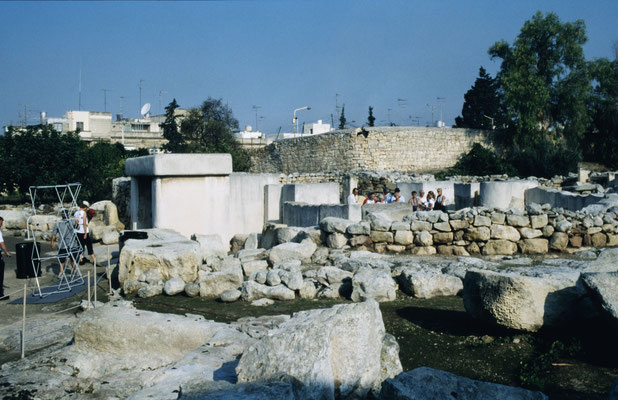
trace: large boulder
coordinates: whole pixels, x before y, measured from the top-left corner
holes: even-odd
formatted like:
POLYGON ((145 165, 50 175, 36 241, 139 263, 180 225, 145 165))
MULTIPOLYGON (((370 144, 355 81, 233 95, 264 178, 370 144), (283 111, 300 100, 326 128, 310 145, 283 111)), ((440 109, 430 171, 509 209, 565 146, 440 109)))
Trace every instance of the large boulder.
POLYGON ((23 230, 27 229, 27 221, 32 211, 20 210, 0 210, 0 215, 4 220, 2 229, 17 230, 23 230))
POLYGON ((529 390, 492 383, 473 380, 468 378, 458 376, 448 372, 425 367, 421 367, 410 371, 399 374, 395 378, 387 380, 383 383, 379 398, 383 400, 389 400, 393 399, 402 400, 433 399, 482 400, 543 400, 547 398, 543 393, 529 390))
POLYGON ((333 217, 326 217, 320 221, 320 228, 324 231, 330 233, 339 233, 346 234, 347 228, 355 222, 347 219, 333 217))
POLYGON ((586 273, 581 276, 585 285, 593 294, 593 296, 601 306, 607 316, 613 320, 615 326, 618 326, 618 272, 600 272, 596 273, 586 273))
POLYGON ((274 247, 270 250, 269 259, 272 264, 283 261, 292 260, 300 260, 303 262, 309 262, 313 254, 317 248, 317 246, 311 239, 306 239, 299 243, 294 243, 292 242, 280 244, 274 247))
POLYGON ((398 358, 394 356, 384 359, 383 354, 385 331, 378 303, 372 300, 356 304, 337 305, 329 309, 312 310, 295 313, 291 319, 283 323, 244 352, 236 368, 239 383, 263 380, 283 374, 290 375, 304 384, 299 399, 333 399, 336 393, 342 398, 363 398, 385 378, 382 371, 389 371, 391 376, 402 369, 399 365, 390 367, 383 364, 390 362, 398 364, 398 358))
POLYGON ((501 239, 499 240, 489 240, 486 244, 482 249, 483 255, 511 255, 517 253, 517 244, 513 242, 508 240, 501 239))
POLYGON ((385 269, 374 269, 367 267, 362 267, 352 276, 352 289, 351 300, 357 302, 369 299, 373 299, 379 302, 395 300, 396 296, 395 283, 391 276, 390 271, 385 269))
POLYGON ((211 298, 219 298, 224 291, 238 289, 243 283, 243 275, 242 270, 238 268, 239 269, 216 272, 199 271, 199 275, 200 297, 211 298))
POLYGON ((225 324, 207 321, 200 317, 187 317, 171 314, 165 314, 136 309, 128 302, 117 302, 98 307, 82 314, 76 326, 74 334, 74 349, 78 352, 86 352, 94 354, 101 354, 101 356, 82 357, 77 359, 80 376, 89 377, 88 375, 101 374, 106 367, 103 362, 106 355, 124 359, 129 364, 141 369, 162 367, 180 359, 183 355, 206 343, 218 329, 224 328, 225 324))
POLYGON ((511 226, 494 224, 491 227, 491 239, 497 239, 508 240, 513 242, 517 242, 520 238, 520 234, 518 230, 511 226))
POLYGON ((191 239, 199 243, 202 259, 205 263, 209 258, 214 257, 224 258, 227 256, 230 246, 224 243, 218 234, 202 235, 204 234, 192 234, 191 239))
POLYGON ((374 213, 368 213, 366 217, 370 224, 372 231, 389 231, 393 221, 386 213, 380 212, 374 213))
POLYGON ((242 287, 241 291, 243 300, 251 302, 252 301, 264 298, 275 300, 295 300, 295 292, 284 285, 270 286, 264 285, 257 282, 249 280, 242 283, 242 287))
POLYGON ((148 239, 139 240, 135 239, 130 239, 125 242, 119 257, 118 278, 121 284, 131 280, 145 281, 144 275, 150 270, 156 270, 161 274, 162 280, 166 281, 176 276, 187 282, 194 282, 198 276, 198 271, 202 261, 199 244, 186 238, 175 231, 163 229, 148 229, 148 239))
POLYGON ((400 274, 398 279, 401 289, 407 294, 414 297, 427 299, 442 296, 454 296, 459 294, 463 289, 463 283, 461 279, 452 275, 430 272, 426 272, 410 269, 406 269, 400 274))
POLYGON ((556 326, 565 324, 578 318, 593 314, 589 295, 579 280, 580 272, 559 270, 537 274, 537 276, 525 276, 511 272, 496 272, 484 270, 468 270, 465 276, 463 296, 465 309, 475 318, 487 322, 510 328, 527 331, 536 331, 545 326, 556 326))

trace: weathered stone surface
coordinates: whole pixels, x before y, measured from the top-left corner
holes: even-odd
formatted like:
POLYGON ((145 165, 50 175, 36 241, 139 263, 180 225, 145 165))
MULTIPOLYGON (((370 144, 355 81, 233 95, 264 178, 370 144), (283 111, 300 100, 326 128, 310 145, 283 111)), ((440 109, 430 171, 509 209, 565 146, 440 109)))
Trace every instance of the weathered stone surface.
POLYGON ((360 246, 371 246, 373 243, 370 238, 369 236, 363 235, 357 235, 349 239, 349 245, 353 247, 360 246))
POLYGON ((163 290, 164 290, 165 294, 172 296, 180 293, 183 292, 186 284, 182 279, 175 277, 174 277, 165 282, 163 290))
POLYGON ((452 218, 449 222, 453 230, 458 230, 467 229, 469 226, 469 222, 466 220, 452 220, 452 218))
POLYGON ((531 239, 538 238, 543 236, 543 232, 541 230, 529 228, 527 227, 522 227, 518 229, 521 235, 521 238, 526 239, 531 239))
POLYGON ((193 282, 189 283, 186 283, 184 290, 188 297, 195 297, 199 296, 200 292, 199 282, 193 282))
POLYGON ((270 286, 276 286, 281 284, 281 279, 279 275, 279 271, 275 269, 271 270, 270 269, 267 273, 266 280, 266 284, 270 286))
POLYGON ((214 258, 209 265, 214 272, 235 271, 241 270, 242 272, 241 262, 239 259, 232 256, 228 256, 223 259, 214 258))
POLYGON ((582 279, 586 287, 594 294, 593 297, 600 303, 601 307, 605 312, 607 316, 613 320, 614 326, 618 326, 618 272, 600 272, 598 273, 586 273, 582 275, 582 279))
POLYGON ((281 244, 290 242, 296 239, 297 235, 303 230, 299 227, 293 227, 283 226, 276 229, 274 233, 275 239, 276 244, 281 244))
POLYGON ((410 224, 406 222, 404 222, 394 221, 391 226, 391 231, 410 231, 410 224))
POLYGON ((181 235, 171 230, 153 229, 148 231, 148 239, 142 240, 131 239, 126 241, 120 254, 119 261, 118 278, 121 284, 130 280, 135 280, 148 270, 157 270, 161 273, 162 279, 166 281, 173 277, 178 277, 187 282, 195 282, 202 260, 199 243, 188 240, 181 235))
POLYGON ((362 221, 357 223, 349 225, 345 231, 349 234, 358 235, 369 235, 371 231, 370 224, 366 221, 362 221))
POLYGON ((286 260, 288 261, 284 261, 278 262, 273 265, 273 269, 281 269, 287 271, 295 270, 296 269, 300 268, 302 264, 300 260, 286 260))
POLYGON ((354 272, 347 271, 340 268, 335 267, 331 266, 326 266, 319 269, 317 273, 317 278, 319 282, 325 285, 330 285, 343 282, 345 280, 351 280, 354 272))
POLYGON ((342 233, 342 234, 346 233, 348 227, 354 223, 353 221, 341 218, 331 217, 326 217, 320 221, 320 226, 321 230, 330 233, 342 233))
POLYGON ((220 258, 224 258, 227 254, 229 250, 229 245, 223 243, 219 235, 215 234, 209 235, 193 234, 191 239, 198 242, 200 246, 200 250, 203 262, 205 261, 210 257, 215 256, 220 258))
POLYGON ((517 253, 517 244, 508 240, 504 240, 489 240, 482 249, 483 255, 511 255, 517 253))
POLYGON ((396 231, 394 236, 394 240, 395 244, 408 245, 413 243, 414 236, 412 232, 408 230, 398 230, 399 231, 396 231))
POLYGON ((239 288, 243 282, 243 273, 237 270, 237 271, 214 272, 200 271, 199 274, 200 297, 212 298, 216 298, 220 297, 221 293, 227 290, 234 290, 239 288))
POLYGON ((415 234, 414 243, 419 246, 432 246, 433 244, 433 238, 431 234, 429 232, 425 231, 421 231, 415 234))
POLYGON ((471 255, 468 252, 465 247, 457 245, 440 245, 437 249, 438 254, 442 255, 451 256, 453 255, 458 256, 463 256, 467 257, 471 255))
POLYGON ((270 251, 269 259, 272 264, 280 261, 293 260, 301 260, 302 262, 306 262, 310 261, 312 255, 317 248, 316 244, 307 238, 300 243, 286 243, 275 246, 270 251))
POLYGON ((549 237, 554 233, 555 229, 552 225, 547 225, 541 229, 544 237, 549 237))
POLYGON ((273 305, 275 302, 274 300, 267 298, 262 298, 252 301, 251 304, 252 306, 256 306, 260 307, 273 305))
POLYGON ((230 241, 231 247, 230 251, 233 253, 236 253, 241 250, 244 249, 245 243, 249 235, 245 234, 235 234, 230 241))
POLYGON ((606 245, 609 246, 618 246, 618 234, 614 234, 608 233, 607 236, 607 241, 606 245))
POLYGON ((257 260, 253 261, 247 261, 242 263, 242 269, 245 276, 247 277, 252 276, 250 275, 256 271, 268 269, 268 262, 265 260, 257 260))
POLYGON ((244 249, 250 250, 254 250, 258 249, 259 245, 259 234, 254 232, 255 233, 250 233, 247 238, 244 245, 244 249))
MULTIPOLYGON (((582 236, 577 235, 570 238, 569 239, 569 244, 572 246, 570 247, 578 248, 582 246, 583 240, 582 236)), ((559 233, 561 232, 556 232, 553 234, 559 233)))
POLYGON ((305 385, 299 398, 306 399, 333 399, 336 393, 343 398, 363 398, 383 378, 382 371, 389 370, 394 371, 398 369, 382 367, 382 350, 385 333, 381 315, 377 302, 370 300, 362 303, 333 306, 333 308, 298 312, 291 318, 244 352, 236 369, 239 383, 264 379, 284 373, 301 381, 305 385))
POLYGON ((344 234, 340 233, 330 233, 327 238, 326 243, 329 248, 338 249, 343 247, 347 244, 348 240, 344 234))
MULTIPOLYGON (((178 360, 185 354, 195 349, 208 341, 216 331, 226 325, 203 320, 203 318, 192 318, 170 314, 165 314, 135 309, 127 302, 119 302, 98 307, 82 314, 75 329, 74 338, 75 350, 112 355, 131 361, 139 368, 158 368, 178 360)), ((80 374, 99 373, 93 366, 100 362, 101 358, 95 356, 79 360, 80 374)), ((101 365, 98 369, 105 370, 107 366, 101 365)))
POLYGON ((222 292, 220 296, 221 300, 222 301, 227 303, 229 302, 233 302, 237 301, 240 297, 241 295, 241 291, 236 289, 232 290, 226 290, 222 292))
POLYGON ((282 283, 290 289, 293 290, 298 290, 302 288, 303 282, 303 278, 302 274, 299 269, 295 268, 296 269, 291 269, 287 271, 283 270, 280 271, 279 274, 282 283))
POLYGON ((435 255, 437 252, 436 248, 433 246, 417 246, 419 247, 415 247, 411 250, 411 254, 421 256, 431 255, 435 255))
POLYGON ((492 224, 495 224, 504 225, 504 224, 506 220, 506 214, 499 212, 495 212, 491 214, 491 220, 492 224))
POLYGON ((453 233, 451 232, 438 232, 433 235, 433 243, 439 244, 443 244, 450 243, 453 241, 453 233))
POLYGON ((579 278, 579 272, 575 271, 550 273, 540 276, 523 276, 513 273, 501 273, 484 270, 468 270, 465 276, 463 297, 466 310, 475 318, 510 328, 529 331, 536 331, 545 326, 555 326, 564 324, 578 317, 588 315, 589 299, 587 292, 577 282, 579 278))
POLYGON ((481 226, 487 227, 491 226, 491 220, 489 217, 480 215, 476 215, 474 218, 474 224, 472 224, 476 227, 483 227, 481 226))
POLYGON ((442 296, 454 296, 459 294, 463 289, 463 283, 461 279, 455 276, 437 273, 422 272, 408 269, 403 271, 398 280, 401 288, 406 294, 419 298, 430 298, 442 296))
POLYGON ((371 230, 374 231, 389 231, 393 221, 384 213, 369 213, 366 218, 370 222, 371 230))
POLYGON ((526 206, 526 210, 527 214, 531 216, 535 216, 543 214, 543 209, 541 205, 536 203, 531 203, 526 206))
POLYGON ((141 298, 147 298, 157 296, 163 293, 163 286, 162 282, 157 284, 148 284, 139 288, 137 291, 138 296, 141 298))
POLYGON ((249 261, 264 260, 268 258, 268 250, 261 248, 259 249, 248 249, 239 251, 237 256, 239 260, 243 263, 249 261))
POLYGON ((548 245, 549 243, 547 239, 536 238, 538 239, 524 239, 518 242, 521 253, 526 254, 543 254, 548 252, 548 245))
POLYGON ((370 239, 375 243, 383 242, 384 243, 393 243, 394 239, 393 236, 393 232, 379 231, 372 231, 370 235, 370 239))
POLYGON ((507 224, 512 226, 519 227, 526 227, 530 225, 530 221, 528 217, 526 216, 513 214, 509 214, 506 218, 507 224))
POLYGON ((487 382, 478 381, 452 374, 448 372, 425 367, 421 367, 401 374, 394 378, 386 380, 382 385, 379 399, 386 400, 394 399, 401 400, 434 399, 483 400, 509 400, 513 399, 524 400, 544 400, 548 398, 542 393, 515 387, 511 387, 487 382))
POLYGON ((585 264, 583 272, 613 272, 618 271, 618 249, 614 248, 606 248, 601 251, 596 259, 585 264))
POLYGON ((607 241, 607 237, 605 234, 601 233, 596 233, 591 236, 591 242, 592 246, 597 247, 603 247, 606 245, 607 241))
POLYGON ((536 229, 541 229, 547 225, 548 223, 548 218, 547 214, 542 214, 538 215, 529 215, 531 228, 536 229))
POLYGON ((115 230, 107 232, 106 232, 102 235, 101 240, 103 244, 108 245, 117 244, 119 239, 119 233, 115 230))
POLYGON ((555 232, 551 237, 549 245, 552 250, 563 251, 566 249, 569 242, 568 234, 561 232, 555 232))
POLYGON ((430 231, 432 228, 432 224, 429 222, 425 221, 413 220, 411 224, 411 230, 415 232, 422 231, 430 231))
POLYGON ((303 282, 302 286, 299 290, 298 293, 300 298, 305 299, 313 299, 316 297, 318 289, 317 290, 316 286, 312 280, 306 279, 303 282))
POLYGON ((373 299, 379 302, 395 300, 395 283, 391 276, 389 271, 382 269, 374 269, 367 267, 362 267, 352 276, 352 291, 351 300, 357 302, 373 299))
POLYGON ((517 242, 520 238, 520 233, 514 227, 505 225, 501 225, 493 224, 491 227, 490 235, 492 239, 499 239, 508 240, 513 242, 517 242))
POLYGON ((260 284, 254 281, 243 281, 241 291, 243 300, 247 301, 251 301, 263 298, 267 298, 275 300, 294 300, 295 296, 295 292, 283 285, 273 286, 268 286, 260 284))
POLYGON ((485 241, 489 240, 491 236, 490 233, 490 228, 483 226, 479 227, 470 227, 464 235, 464 239, 470 241, 485 241))
POLYGON ((439 222, 434 224, 433 225, 433 229, 443 232, 449 232, 451 231, 451 227, 449 223, 450 222, 439 222))
POLYGON ((401 253, 405 251, 407 246, 403 245, 391 244, 387 244, 386 246, 386 250, 390 252, 397 253, 401 253))
POLYGON ((562 220, 558 222, 557 221, 555 228, 556 231, 561 232, 567 232, 572 228, 573 224, 567 220, 562 220))

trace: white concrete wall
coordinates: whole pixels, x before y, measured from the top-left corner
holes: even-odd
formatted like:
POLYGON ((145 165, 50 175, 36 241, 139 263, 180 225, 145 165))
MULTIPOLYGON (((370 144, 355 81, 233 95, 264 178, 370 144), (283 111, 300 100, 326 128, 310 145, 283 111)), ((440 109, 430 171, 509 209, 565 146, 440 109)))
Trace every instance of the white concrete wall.
MULTIPOLYGON (((265 220, 265 207, 267 199, 265 195, 265 188, 279 183, 279 174, 264 174, 232 173, 230 176, 229 202, 230 214, 230 231, 232 235, 240 233, 244 234, 262 231, 265 220)), ((277 211, 279 206, 277 201, 277 211)))
POLYGON ((283 184, 268 184, 264 186, 264 223, 271 221, 274 222, 279 222, 282 216, 281 213, 281 195, 283 184))
POLYGON ((534 187, 538 186, 538 182, 534 181, 518 180, 510 180, 506 181, 493 181, 481 182, 480 187, 480 205, 485 207, 508 208, 515 207, 513 208, 525 209, 525 191, 534 187))
POLYGON ((455 209, 460 209, 468 207, 478 206, 480 202, 480 183, 476 182, 476 183, 454 183, 455 203, 455 209))
POLYGON ((562 208, 573 211, 580 210, 588 205, 600 203, 605 197, 604 195, 600 194, 581 195, 576 193, 549 188, 536 187, 525 191, 525 205, 532 203, 543 204, 547 203, 551 204, 552 208, 562 208))

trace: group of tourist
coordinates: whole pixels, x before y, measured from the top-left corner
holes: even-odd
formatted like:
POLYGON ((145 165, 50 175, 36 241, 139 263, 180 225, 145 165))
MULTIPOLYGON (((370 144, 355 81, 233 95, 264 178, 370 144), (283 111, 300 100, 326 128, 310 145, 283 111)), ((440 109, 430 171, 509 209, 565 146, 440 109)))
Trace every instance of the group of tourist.
POLYGON ((437 188, 437 196, 433 191, 429 191, 426 197, 423 189, 421 189, 418 194, 415 190, 411 194, 412 196, 408 203, 413 206, 413 211, 426 211, 435 210, 446 211, 446 198, 443 193, 441 188, 437 188))
MULTIPOLYGON (((414 211, 446 210, 446 199, 441 188, 437 188, 437 196, 433 191, 429 191, 425 197, 425 192, 422 188, 418 194, 415 190, 411 192, 411 198, 408 202, 412 207, 414 211)), ((399 188, 396 188, 392 195, 388 189, 384 188, 383 192, 376 197, 376 192, 369 192, 362 205, 369 204, 405 203, 406 201, 399 188)), ((352 192, 347 199, 347 204, 358 204, 358 196, 359 192, 358 188, 354 188, 352 192)))

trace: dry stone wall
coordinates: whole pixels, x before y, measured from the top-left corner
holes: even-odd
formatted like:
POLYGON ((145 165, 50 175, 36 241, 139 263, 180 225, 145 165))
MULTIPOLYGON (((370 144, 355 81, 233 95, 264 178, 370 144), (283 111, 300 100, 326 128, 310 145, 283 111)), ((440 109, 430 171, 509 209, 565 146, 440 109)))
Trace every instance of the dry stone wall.
POLYGON ((525 212, 514 209, 504 210, 483 208, 465 209, 446 213, 438 211, 422 212, 414 212, 405 216, 402 222, 391 220, 386 213, 369 213, 364 221, 355 223, 349 220, 344 229, 337 228, 342 225, 337 219, 327 218, 321 221, 320 225, 326 245, 332 248, 352 247, 356 250, 366 250, 381 253, 404 253, 418 255, 431 255, 435 254, 465 256, 477 254, 487 255, 544 254, 551 251, 562 252, 574 251, 582 247, 595 247, 618 246, 618 221, 616 213, 617 209, 594 215, 589 215, 562 210, 552 210, 535 204, 525 212))
POLYGON ((325 134, 281 140, 275 142, 263 148, 250 151, 252 162, 252 172, 269 173, 308 173, 324 171, 348 171, 356 169, 394 171, 410 171, 422 173, 438 171, 453 166, 461 155, 469 150, 474 143, 481 143, 488 147, 492 146, 490 138, 486 132, 477 130, 421 127, 377 127, 371 128, 341 130, 325 134))

